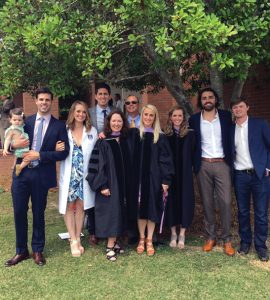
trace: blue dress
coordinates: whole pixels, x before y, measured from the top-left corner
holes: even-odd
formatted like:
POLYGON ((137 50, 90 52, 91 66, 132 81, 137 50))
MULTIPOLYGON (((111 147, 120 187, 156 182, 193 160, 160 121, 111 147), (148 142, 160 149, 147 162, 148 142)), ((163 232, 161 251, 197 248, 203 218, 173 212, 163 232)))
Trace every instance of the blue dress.
POLYGON ((83 156, 82 147, 77 145, 74 141, 74 144, 72 156, 71 179, 70 177, 70 179, 68 197, 68 202, 72 202, 79 198, 81 200, 83 200, 83 156))

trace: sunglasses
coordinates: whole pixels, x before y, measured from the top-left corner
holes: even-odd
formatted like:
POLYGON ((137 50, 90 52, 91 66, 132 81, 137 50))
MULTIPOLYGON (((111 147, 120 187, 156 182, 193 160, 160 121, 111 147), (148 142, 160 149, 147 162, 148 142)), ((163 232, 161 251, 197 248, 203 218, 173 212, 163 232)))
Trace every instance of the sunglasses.
POLYGON ((133 104, 134 105, 138 103, 137 101, 126 101, 125 104, 128 105, 133 104))

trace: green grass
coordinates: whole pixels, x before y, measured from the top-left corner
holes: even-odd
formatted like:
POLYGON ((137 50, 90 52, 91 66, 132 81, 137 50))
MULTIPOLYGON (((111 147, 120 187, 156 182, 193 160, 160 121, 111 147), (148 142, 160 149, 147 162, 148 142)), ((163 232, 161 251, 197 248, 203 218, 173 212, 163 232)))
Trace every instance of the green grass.
MULTIPOLYGON (((57 204, 57 193, 50 193, 46 216, 46 230, 47 238, 45 254, 47 261, 46 267, 37 267, 31 259, 23 262, 14 267, 4 268, 4 261, 14 255, 15 242, 13 214, 10 193, 1 193, 0 198, 0 255, 1 259, 0 272, 0 299, 257 299, 270 299, 270 264, 259 262, 254 252, 243 258, 238 255, 234 257, 226 257, 219 246, 213 253, 203 253, 200 249, 203 240, 199 237, 193 236, 187 239, 187 247, 183 251, 171 249, 167 246, 158 246, 155 257, 138 256, 133 248, 129 249, 114 263, 107 261, 104 255, 104 245, 100 245, 95 249, 87 247, 86 240, 83 242, 86 248, 85 254, 79 258, 71 257, 67 242, 59 239, 57 233, 66 231, 62 216, 58 215, 57 204)), ((31 213, 28 218, 31 220, 31 213)))

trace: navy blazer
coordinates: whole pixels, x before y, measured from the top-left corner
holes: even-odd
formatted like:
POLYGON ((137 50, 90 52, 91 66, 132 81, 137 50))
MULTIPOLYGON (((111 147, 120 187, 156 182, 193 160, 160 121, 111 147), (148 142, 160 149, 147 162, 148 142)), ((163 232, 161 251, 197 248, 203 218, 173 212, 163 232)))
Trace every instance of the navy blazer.
MULTIPOLYGON (((248 143, 251 160, 253 164, 256 173, 259 179, 262 179, 265 173, 266 168, 270 170, 270 125, 266 121, 262 119, 249 117, 248 120, 248 143)), ((232 151, 233 159, 235 159, 236 152, 235 151, 235 124, 233 124, 232 129, 231 135, 232 141, 232 151)))
MULTIPOLYGON (((228 111, 222 110, 218 110, 221 128, 222 142, 223 149, 225 156, 225 162, 231 167, 232 162, 231 147, 231 140, 230 135, 232 123, 231 113, 228 111)), ((199 171, 201 166, 201 157, 202 153, 201 144, 201 137, 200 122, 201 112, 198 112, 190 117, 189 122, 190 128, 192 128, 195 132, 195 148, 194 167, 194 171, 196 175, 199 171)))
MULTIPOLYGON (((63 122, 51 116, 51 118, 42 143, 40 151, 40 159, 39 170, 42 181, 41 183, 45 188, 49 188, 57 186, 56 173, 56 161, 60 161, 65 159, 68 155, 69 151, 69 145, 66 127, 63 122), (55 151, 56 141, 61 141, 65 142, 65 151, 55 151)), ((30 150, 33 141, 35 121, 36 119, 36 114, 26 118, 25 125, 25 132, 27 132, 29 136, 30 146, 29 144, 30 150)))

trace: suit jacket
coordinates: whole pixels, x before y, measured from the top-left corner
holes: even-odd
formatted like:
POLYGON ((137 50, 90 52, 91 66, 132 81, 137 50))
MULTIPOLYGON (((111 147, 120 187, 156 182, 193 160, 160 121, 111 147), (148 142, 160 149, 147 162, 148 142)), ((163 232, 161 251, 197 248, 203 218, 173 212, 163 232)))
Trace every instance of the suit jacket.
MULTIPOLYGON (((99 134, 101 132, 98 129, 97 123, 96 110, 96 106, 93 107, 89 109, 89 110, 91 122, 91 123, 97 130, 99 134)), ((110 107, 109 105, 110 111, 116 110, 115 109, 114 107, 110 107)))
MULTIPOLYGON (((231 113, 228 111, 222 110, 218 110, 219 117, 220 121, 222 139, 222 143, 223 149, 225 156, 224 158, 226 163, 231 167, 232 161, 231 144, 231 140, 230 135, 232 123, 231 113)), ((198 112, 190 117, 189 122, 190 128, 192 128, 195 132, 195 148, 194 167, 194 171, 196 175, 199 171, 201 166, 201 157, 202 153, 201 142, 201 135, 200 122, 201 112, 198 112)))
MULTIPOLYGON (((64 123, 51 116, 51 120, 50 121, 43 140, 40 151, 40 159, 39 170, 41 178, 41 183, 45 188, 49 188, 57 186, 56 175, 56 161, 60 161, 65 159, 68 155, 69 151, 69 145, 66 127, 64 123), (65 142, 65 151, 55 151, 56 142, 60 140, 65 142)), ((30 150, 33 141, 35 121, 36 119, 36 114, 27 118, 25 122, 25 130, 29 136, 30 146, 29 144, 30 150)))
MULTIPOLYGON (((266 168, 270 170, 270 125, 266 121, 262 119, 249 117, 248 120, 248 143, 251 160, 253 164, 256 173, 259 179, 262 179, 265 173, 266 168)), ((231 142, 233 159, 234 161, 236 153, 235 148, 235 124, 233 124, 231 132, 232 144, 231 142)))

